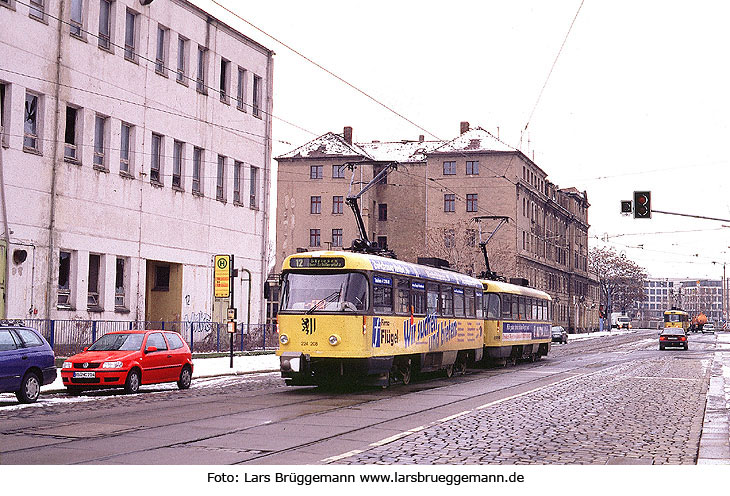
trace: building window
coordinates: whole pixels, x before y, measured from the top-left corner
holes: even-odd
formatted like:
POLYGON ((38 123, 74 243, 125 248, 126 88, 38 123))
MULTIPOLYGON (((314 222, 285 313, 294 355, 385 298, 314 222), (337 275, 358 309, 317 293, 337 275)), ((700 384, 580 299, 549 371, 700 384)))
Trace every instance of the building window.
POLYGON ((345 166, 341 165, 333 165, 332 168, 332 178, 345 178, 345 166))
POLYGON ((335 214, 342 214, 343 212, 344 196, 333 196, 333 202, 332 213, 335 214))
POLYGON ((71 308, 71 288, 70 284, 71 276, 71 253, 66 251, 60 251, 59 258, 58 285, 57 291, 58 295, 57 304, 58 308, 71 308))
POLYGON ((111 0, 100 0, 99 22, 98 39, 98 46, 105 50, 111 50, 112 42, 111 35, 112 37, 112 13, 111 0))
POLYGON ((242 111, 246 112, 245 97, 246 99, 246 88, 247 72, 244 68, 238 67, 237 88, 237 108, 242 111))
POLYGON ((26 92, 24 114, 24 150, 31 151, 40 152, 39 125, 40 101, 39 96, 32 93, 26 92))
POLYGON ((137 14, 133 11, 126 9, 125 41, 124 58, 130 61, 136 62, 136 31, 137 14))
POLYGON ((187 66, 187 54, 188 40, 182 36, 178 36, 177 70, 177 74, 176 78, 177 82, 181 83, 187 86, 187 81, 186 72, 187 66))
POLYGON ((233 182, 234 180, 233 200, 234 204, 241 205, 241 185, 242 179, 243 163, 239 161, 234 161, 234 169, 233 171, 234 175, 233 182))
POLYGON ((124 122, 121 124, 120 145, 120 171, 126 173, 131 174, 132 170, 131 149, 131 145, 133 141, 133 126, 124 122))
POLYGON ((127 309, 126 298, 127 277, 126 272, 126 261, 124 258, 116 257, 115 278, 115 309, 127 309))
POLYGON ((228 60, 221 58, 220 71, 220 81, 219 85, 220 93, 220 98, 221 102, 228 104, 229 86, 230 85, 229 78, 229 72, 230 63, 228 60))
POLYGON ((216 198, 217 200, 225 202, 225 165, 226 157, 219 155, 217 163, 216 188, 216 198))
POLYGON ((456 173, 456 162, 454 161, 447 161, 443 162, 443 174, 446 175, 455 175, 456 173))
POLYGON ((256 117, 261 117, 262 86, 262 78, 254 74, 253 79, 253 88, 252 115, 256 117))
POLYGON ((444 194, 444 212, 455 212, 455 194, 444 194))
POLYGON ((446 229, 448 230, 444 230, 444 246, 447 248, 453 248, 455 245, 455 230, 453 229, 446 229))
POLYGON ((250 169, 250 208, 254 209, 258 209, 257 194, 259 187, 258 185, 259 169, 256 167, 251 166, 250 169))
POLYGON ((198 59, 197 66, 196 89, 199 93, 207 95, 206 72, 207 64, 207 48, 198 45, 198 59))
POLYGON ((184 143, 179 141, 175 140, 173 144, 173 160, 172 183, 172 187, 180 190, 184 189, 183 179, 184 175, 184 143))
POLYGON ((154 273, 154 285, 152 289, 154 291, 169 291, 170 285, 170 265, 156 265, 154 273))
POLYGON ((64 138, 64 159, 77 164, 80 160, 79 137, 82 135, 79 124, 82 121, 80 117, 81 113, 80 109, 71 106, 67 106, 66 111, 66 118, 64 138))
POLYGON ((45 22, 45 0, 30 0, 29 5, 30 9, 29 16, 38 20, 45 22))
POLYGON ((317 247, 321 246, 320 243, 320 229, 310 229, 310 241, 309 246, 312 247, 317 247))
POLYGON ((478 209, 478 195, 476 194, 467 194, 467 209, 466 207, 467 212, 476 212, 478 209))
POLYGON ((6 147, 9 145, 9 139, 7 131, 9 122, 9 87, 6 83, 0 82, 0 145, 6 147))
POLYGON ((323 179, 323 166, 321 165, 314 165, 310 166, 310 179, 323 179))
POLYGON ((108 117, 97 114, 95 118, 94 145, 94 156, 93 161, 94 167, 102 169, 107 169, 107 165, 105 150, 105 139, 108 117))
POLYGON ((387 221, 387 204, 379 204, 378 207, 378 220, 381 221, 387 221))
POLYGON ((90 309, 100 307, 99 276, 101 263, 101 256, 97 254, 89 254, 88 279, 88 286, 87 307, 90 309))
POLYGON ((466 174, 469 175, 478 175, 479 173, 479 161, 466 161, 466 174))
POLYGON ((203 149, 194 146, 193 156, 192 192, 203 196, 203 191, 201 185, 201 180, 203 172, 203 149))
POLYGON ((387 250, 388 249, 387 236, 378 236, 377 239, 377 244, 378 248, 385 250, 387 250))
POLYGON ((341 229, 332 229, 332 242, 331 246, 334 247, 341 247, 343 246, 342 241, 343 243, 343 230, 341 229))
POLYGON ((167 72, 168 36, 169 30, 166 28, 158 24, 157 35, 156 60, 155 61, 155 71, 161 75, 166 76, 167 72))
POLYGON ((151 183, 157 185, 162 185, 161 176, 162 178, 162 158, 163 136, 153 133, 152 133, 152 147, 151 156, 150 179, 151 183))
POLYGON ((70 33, 75 36, 82 37, 83 25, 83 9, 82 0, 71 0, 70 21, 70 33))
POLYGON ((321 196, 311 196, 310 199, 310 213, 313 214, 320 214, 321 212, 321 196))

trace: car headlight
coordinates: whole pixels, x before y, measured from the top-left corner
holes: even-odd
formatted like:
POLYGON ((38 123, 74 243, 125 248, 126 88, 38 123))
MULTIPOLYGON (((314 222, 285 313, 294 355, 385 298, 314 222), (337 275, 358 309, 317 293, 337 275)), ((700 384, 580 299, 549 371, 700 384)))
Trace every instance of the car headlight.
POLYGON ((124 365, 122 361, 114 361, 112 362, 104 362, 101 367, 105 369, 110 368, 120 368, 124 365))
POLYGON ((285 334, 281 334, 279 340, 280 338, 280 343, 285 345, 286 344, 288 343, 289 339, 287 335, 285 334))
POLYGON ((65 361, 62 366, 63 369, 72 368, 73 364, 71 362, 67 361, 65 361))
POLYGON ((333 346, 335 346, 339 344, 340 340, 339 336, 332 334, 329 338, 329 344, 333 346))

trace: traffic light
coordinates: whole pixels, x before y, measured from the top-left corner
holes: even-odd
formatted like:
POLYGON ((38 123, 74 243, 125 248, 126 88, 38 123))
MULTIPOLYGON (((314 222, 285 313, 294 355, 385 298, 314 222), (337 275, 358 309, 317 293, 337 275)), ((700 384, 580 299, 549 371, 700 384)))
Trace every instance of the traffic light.
POLYGON ((631 214, 632 212, 632 201, 628 200, 626 201, 621 201, 621 213, 624 214, 631 214))
POLYGON ((635 191, 633 195, 634 209, 634 218, 636 219, 651 218, 651 191, 635 191))

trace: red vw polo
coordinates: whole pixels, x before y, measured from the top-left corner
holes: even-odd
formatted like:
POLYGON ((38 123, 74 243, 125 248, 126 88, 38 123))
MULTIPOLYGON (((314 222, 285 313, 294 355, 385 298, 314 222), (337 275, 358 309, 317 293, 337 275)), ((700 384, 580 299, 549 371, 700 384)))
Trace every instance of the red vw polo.
POLYGON ((191 350, 176 332, 152 330, 133 330, 105 334, 82 352, 67 359, 63 364, 61 372, 63 382, 69 393, 77 393, 83 390, 92 389, 123 387, 127 393, 136 393, 142 385, 177 381, 179 389, 186 389, 190 387, 193 369, 191 350))

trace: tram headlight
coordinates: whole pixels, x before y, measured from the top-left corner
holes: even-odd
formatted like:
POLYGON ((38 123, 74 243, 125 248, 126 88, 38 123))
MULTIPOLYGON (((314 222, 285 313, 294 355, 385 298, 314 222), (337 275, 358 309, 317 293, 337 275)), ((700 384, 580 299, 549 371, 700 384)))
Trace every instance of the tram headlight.
POLYGON ((339 344, 341 340, 340 341, 340 337, 334 334, 329 337, 329 343, 330 345, 335 346, 339 344))
POLYGON ((279 339, 281 344, 285 345, 288 343, 289 339, 287 335, 285 334, 281 334, 279 339))

